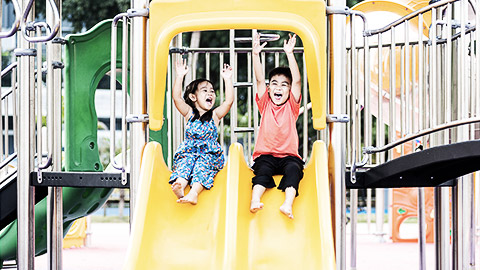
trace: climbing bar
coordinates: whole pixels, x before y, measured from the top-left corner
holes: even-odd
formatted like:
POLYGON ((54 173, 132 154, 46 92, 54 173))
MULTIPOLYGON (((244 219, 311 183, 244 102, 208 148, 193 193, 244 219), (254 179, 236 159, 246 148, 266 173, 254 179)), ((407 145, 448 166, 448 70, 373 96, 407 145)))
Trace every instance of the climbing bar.
POLYGON ((59 13, 58 8, 53 0, 48 0, 54 16, 55 20, 55 25, 51 28, 46 23, 42 23, 42 25, 45 24, 46 36, 39 36, 31 37, 27 34, 28 28, 31 24, 40 24, 37 22, 27 22, 27 19, 32 8, 35 0, 30 0, 26 6, 23 16, 22 22, 21 27, 22 25, 22 32, 25 39, 26 40, 33 43, 46 42, 52 40, 57 34, 60 28, 60 24, 61 22, 59 13))
POLYGON ((5 38, 13 36, 18 30, 20 28, 21 18, 22 13, 21 10, 18 0, 12 0, 13 6, 14 6, 15 16, 15 20, 12 25, 12 26, 9 30, 4 32, 0 32, 0 39, 3 38, 5 38))

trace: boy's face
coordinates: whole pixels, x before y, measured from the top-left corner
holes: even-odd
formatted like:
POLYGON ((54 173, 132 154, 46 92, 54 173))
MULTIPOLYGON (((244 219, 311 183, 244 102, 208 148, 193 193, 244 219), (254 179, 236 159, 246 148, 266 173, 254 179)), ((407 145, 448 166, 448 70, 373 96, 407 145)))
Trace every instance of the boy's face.
POLYGON ((288 100, 290 92, 291 86, 291 81, 285 76, 281 74, 273 75, 269 83, 268 88, 268 92, 271 99, 275 105, 282 105, 288 100))

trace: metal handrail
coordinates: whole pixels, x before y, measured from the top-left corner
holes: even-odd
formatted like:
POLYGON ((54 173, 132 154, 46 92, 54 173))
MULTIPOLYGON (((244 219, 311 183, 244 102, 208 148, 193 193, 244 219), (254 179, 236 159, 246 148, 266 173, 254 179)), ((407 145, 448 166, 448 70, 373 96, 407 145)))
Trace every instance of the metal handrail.
POLYGON ((430 11, 431 9, 440 7, 448 4, 454 2, 459 1, 457 0, 446 0, 438 2, 437 2, 430 5, 424 7, 405 16, 381 28, 370 30, 365 31, 366 36, 371 36, 388 31, 392 28, 413 18, 420 14, 422 14, 430 11))
POLYGON ((436 132, 455 127, 463 125, 471 124, 480 122, 480 117, 475 117, 473 118, 469 118, 461 120, 458 120, 447 123, 445 123, 433 128, 429 128, 411 135, 405 137, 401 139, 385 145, 382 147, 368 147, 364 148, 363 153, 366 154, 372 154, 389 150, 397 146, 406 142, 414 139, 420 137, 436 132))
POLYGON ((18 63, 16 62, 14 62, 10 64, 5 68, 1 71, 1 78, 3 78, 7 74, 12 71, 16 66, 17 68, 18 63))
POLYGON ((4 32, 0 32, 0 39, 3 38, 11 37, 12 36, 17 32, 20 27, 21 19, 22 12, 20 6, 18 2, 18 0, 12 0, 13 6, 14 6, 15 16, 15 20, 10 29, 10 30, 4 32))
POLYGON ((17 153, 15 152, 10 155, 0 163, 0 170, 7 166, 9 163, 17 157, 17 153))
POLYGON ((53 0, 48 0, 53 13, 56 23, 52 29, 46 23, 31 22, 27 22, 27 18, 33 6, 34 0, 30 0, 27 5, 24 12, 22 22, 22 30, 24 38, 28 41, 34 43, 42 42, 46 42, 52 40, 57 34, 60 28, 60 22, 61 24, 58 8, 53 0), (40 36, 30 37, 27 33, 27 27, 31 24, 37 25, 39 24, 43 26, 47 25, 45 28, 46 32, 46 36, 40 36))
MULTIPOLYGON (((123 28, 127 30, 126 22, 128 13, 124 12, 126 13, 121 13, 115 16, 112 22, 111 39, 111 59, 110 82, 110 95, 111 99, 110 108, 111 112, 110 123, 110 162, 114 168, 118 170, 125 171, 125 164, 120 165, 116 163, 115 158, 115 134, 116 128, 115 103, 116 81, 116 66, 117 58, 116 60, 117 48, 117 26, 120 19, 123 19, 123 28)), ((123 125, 124 117, 122 114, 122 135, 126 136, 126 134, 123 134, 127 129, 123 130, 123 125)), ((122 86, 122 93, 124 87, 128 83, 125 81, 123 81, 122 86)), ((122 152, 126 152, 126 149, 122 149, 122 152)), ((123 73, 123 66, 122 71, 123 73)))

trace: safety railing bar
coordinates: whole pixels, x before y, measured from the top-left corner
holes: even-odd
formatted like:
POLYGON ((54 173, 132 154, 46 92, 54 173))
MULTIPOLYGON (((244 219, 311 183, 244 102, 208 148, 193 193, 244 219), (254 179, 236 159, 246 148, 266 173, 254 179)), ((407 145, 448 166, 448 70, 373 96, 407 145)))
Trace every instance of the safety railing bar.
POLYGON ((9 30, 4 32, 0 32, 0 39, 3 38, 11 37, 12 36, 17 32, 20 27, 22 15, 22 13, 18 0, 12 0, 12 2, 14 6, 15 16, 15 20, 12 26, 9 30))
POLYGON ((17 152, 13 153, 3 160, 0 164, 0 170, 7 166, 9 163, 17 157, 17 153, 15 153, 17 152))
MULTIPOLYGON (((4 185, 5 185, 10 182, 11 182, 13 176, 17 173, 17 169, 16 168, 12 168, 12 171, 10 172, 0 180, 0 189, 2 189, 4 185)), ((5 263, 4 265, 4 270, 5 268, 5 263)), ((17 268, 12 268, 15 269, 17 268)))
MULTIPOLYGON (((179 48, 175 47, 171 47, 169 50, 170 55, 171 54, 175 54, 200 53, 228 53, 230 50, 227 48, 191 48, 185 47, 179 48)), ((262 48, 262 52, 268 53, 283 52, 283 48, 277 47, 268 47, 263 49, 262 48)), ((235 53, 251 53, 253 49, 249 48, 234 48, 235 53)), ((304 49, 301 47, 296 47, 298 48, 294 48, 294 53, 303 53, 304 49)))
POLYGON ((433 128, 429 128, 419 132, 404 137, 398 140, 388 144, 382 147, 368 147, 364 148, 363 153, 366 154, 372 154, 389 150, 399 145, 419 137, 434 133, 440 131, 447 129, 456 127, 480 122, 480 117, 473 117, 475 118, 470 118, 459 120, 457 120, 439 125, 433 128))
POLYGON ((441 7, 450 3, 455 2, 460 0, 443 0, 445 1, 440 1, 424 7, 405 16, 381 28, 376 29, 372 30, 367 30, 366 33, 369 36, 389 31, 390 29, 396 26, 417 16, 417 15, 425 13, 430 11, 431 9, 441 7))
MULTIPOLYGON (((3 100, 11 94, 12 94, 14 87, 11 87, 10 90, 9 89, 6 93, 2 93, 1 98, 1 100, 3 100)), ((17 89, 17 85, 16 84, 15 89, 17 89)))
POLYGON ((5 78, 3 77, 5 76, 15 68, 16 68, 18 64, 17 62, 14 62, 10 64, 5 68, 1 71, 1 78, 5 78))
MULTIPOLYGON (((116 56, 117 52, 117 30, 118 22, 122 19, 127 17, 129 13, 121 13, 115 16, 112 22, 111 39, 111 59, 110 82, 110 108, 111 112, 110 119, 110 162, 115 169, 124 171, 123 167, 125 164, 120 165, 116 163, 115 158, 115 151, 116 125, 115 104, 116 82, 116 64, 117 60, 116 56)), ((122 27, 126 28, 125 23, 122 27)), ((122 22, 126 22, 125 18, 122 22)), ((124 85, 128 82, 123 82, 124 85)))
POLYGON ((59 30, 61 21, 60 22, 60 17, 59 13, 58 8, 53 0, 49 0, 50 8, 52 9, 56 24, 50 29, 49 25, 45 23, 40 23, 36 22, 32 24, 44 26, 46 31, 46 36, 40 36, 30 37, 27 33, 28 29, 27 28, 31 22, 27 22, 27 19, 32 8, 34 0, 30 0, 27 4, 23 15, 22 22, 21 27, 22 25, 22 32, 25 39, 26 40, 33 43, 46 42, 52 40, 57 34, 59 30))

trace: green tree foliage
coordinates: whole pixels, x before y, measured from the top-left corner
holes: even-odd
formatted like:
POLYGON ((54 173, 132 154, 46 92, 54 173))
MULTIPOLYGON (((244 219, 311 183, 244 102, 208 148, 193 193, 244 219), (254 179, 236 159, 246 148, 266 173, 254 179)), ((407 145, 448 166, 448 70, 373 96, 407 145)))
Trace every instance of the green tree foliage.
MULTIPOLYGON (((75 32, 79 32, 84 28, 89 29, 99 22, 106 19, 111 19, 116 15, 127 10, 130 6, 130 0, 100 0, 102 1, 94 0, 64 0, 62 6, 62 13, 63 19, 70 21, 72 24, 75 32)), ((35 3, 35 11, 37 16, 40 15, 44 17, 46 8, 46 1, 41 1, 37 0, 35 3)), ((11 0, 7 0, 9 3, 11 0)))

